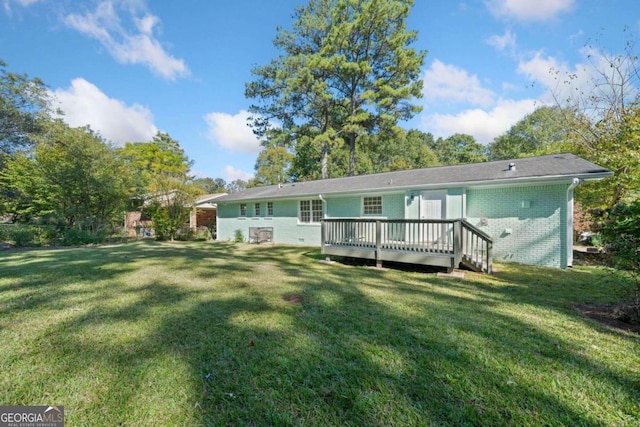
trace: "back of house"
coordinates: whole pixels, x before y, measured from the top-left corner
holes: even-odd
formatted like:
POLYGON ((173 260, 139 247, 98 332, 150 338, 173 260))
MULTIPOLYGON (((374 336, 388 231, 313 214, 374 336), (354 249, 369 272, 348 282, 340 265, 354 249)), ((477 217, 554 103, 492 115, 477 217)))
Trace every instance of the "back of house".
POLYGON ((223 196, 217 199, 217 240, 234 240, 238 235, 251 242, 259 235, 273 242, 295 245, 321 246, 322 219, 438 220, 443 219, 462 219, 493 239, 493 259, 560 268, 571 266, 573 261, 573 219, 574 189, 582 183, 602 179, 612 175, 609 171, 572 154, 559 154, 509 160, 402 171, 251 188, 244 191, 223 196))

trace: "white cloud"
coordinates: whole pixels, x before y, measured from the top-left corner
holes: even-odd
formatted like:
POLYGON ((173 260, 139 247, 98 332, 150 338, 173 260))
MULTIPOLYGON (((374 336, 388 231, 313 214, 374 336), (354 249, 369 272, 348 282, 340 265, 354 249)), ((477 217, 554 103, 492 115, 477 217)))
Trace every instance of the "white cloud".
POLYGON ((431 133, 436 137, 447 137, 456 133, 471 134, 480 144, 488 144, 496 137, 502 134, 526 115, 534 111, 537 105, 536 101, 531 99, 519 100, 504 100, 500 99, 491 110, 475 109, 466 110, 456 114, 432 114, 423 116, 422 121, 423 130, 431 133))
POLYGON ((511 50, 515 49, 516 45, 516 35, 510 31, 506 30, 503 36, 495 35, 489 37, 486 41, 489 45, 500 51, 511 50))
POLYGON ((247 111, 243 110, 234 115, 223 113, 215 112, 207 114, 204 118, 209 127, 208 132, 209 139, 221 146, 231 151, 255 154, 261 150, 260 142, 254 134, 247 124, 247 120, 250 115, 247 111))
POLYGON ((147 108, 137 104, 129 106, 119 100, 110 98, 97 87, 83 78, 76 78, 71 82, 71 86, 67 89, 56 89, 52 94, 59 107, 64 113, 63 120, 72 127, 89 125, 103 137, 119 145, 123 145, 127 142, 150 141, 156 134, 158 130, 153 123, 153 115, 147 108))
POLYGON ((570 11, 575 6, 575 0, 487 0, 484 2, 493 15, 500 17, 512 18, 522 21, 542 21, 551 19, 564 12, 570 11))
POLYGON ((248 181, 253 178, 253 174, 236 168, 230 165, 226 165, 223 170, 224 179, 229 183, 237 179, 240 179, 244 181, 248 181))
POLYGON ((494 101, 494 93, 491 91, 482 87, 477 76, 469 74, 467 71, 452 65, 445 64, 436 59, 424 74, 424 88, 423 90, 425 99, 432 102, 443 100, 449 102, 467 102, 476 105, 486 106, 491 105, 494 101))
POLYGON ((2 3, 6 14, 10 16, 12 15, 12 10, 11 6, 12 4, 16 4, 23 7, 27 7, 33 4, 38 2, 42 0, 4 0, 2 3))
POLYGON ((602 58, 599 54, 583 50, 582 53, 585 59, 590 58, 591 64, 579 63, 572 66, 562 62, 551 56, 545 56, 540 52, 536 52, 530 59, 521 61, 518 65, 517 72, 524 75, 535 84, 540 85, 547 91, 542 97, 546 102, 564 102, 571 99, 577 95, 581 95, 593 90, 595 75, 596 68, 602 70, 608 69, 608 63, 602 63, 602 58))
POLYGON ((66 16, 64 21, 67 26, 87 36, 98 40, 119 63, 126 64, 144 64, 156 75, 169 80, 174 80, 178 77, 187 76, 191 73, 182 59, 178 59, 167 53, 162 45, 154 35, 154 30, 160 22, 157 16, 148 14, 138 17, 136 8, 130 7, 122 11, 123 18, 129 18, 134 22, 128 26, 136 28, 126 28, 114 5, 114 1, 106 0, 101 2, 93 13, 89 12, 85 14, 70 14, 66 16))

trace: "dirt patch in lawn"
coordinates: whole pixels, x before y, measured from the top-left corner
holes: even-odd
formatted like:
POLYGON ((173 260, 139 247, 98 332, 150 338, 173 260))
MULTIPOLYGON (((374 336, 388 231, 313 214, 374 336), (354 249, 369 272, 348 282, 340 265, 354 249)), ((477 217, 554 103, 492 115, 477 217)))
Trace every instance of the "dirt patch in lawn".
POLYGON ((622 306, 615 304, 579 304, 575 306, 576 310, 585 316, 602 323, 614 329, 632 332, 640 335, 640 323, 623 321, 619 318, 622 308, 622 306))
POLYGON ((293 294, 287 294, 280 296, 283 300, 296 305, 302 305, 303 301, 303 296, 300 294, 291 293, 293 294))

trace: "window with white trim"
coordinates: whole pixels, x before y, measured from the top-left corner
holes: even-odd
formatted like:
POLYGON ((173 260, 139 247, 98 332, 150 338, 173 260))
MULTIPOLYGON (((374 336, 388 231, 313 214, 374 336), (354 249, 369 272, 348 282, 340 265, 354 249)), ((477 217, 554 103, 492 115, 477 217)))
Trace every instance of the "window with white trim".
POLYGON ((322 200, 301 200, 299 207, 299 221, 305 223, 317 223, 321 221, 323 214, 322 209, 323 211, 322 200))
POLYGON ((255 203, 254 206, 254 216, 261 216, 261 204, 259 203, 255 203))
POLYGON ((273 202, 267 202, 267 216, 272 216, 274 215, 273 202))
POLYGON ((240 215, 241 217, 245 217, 247 214, 247 207, 246 203, 241 203, 239 206, 240 211, 240 215))
POLYGON ((363 215, 382 215, 382 196, 364 196, 363 199, 363 215))

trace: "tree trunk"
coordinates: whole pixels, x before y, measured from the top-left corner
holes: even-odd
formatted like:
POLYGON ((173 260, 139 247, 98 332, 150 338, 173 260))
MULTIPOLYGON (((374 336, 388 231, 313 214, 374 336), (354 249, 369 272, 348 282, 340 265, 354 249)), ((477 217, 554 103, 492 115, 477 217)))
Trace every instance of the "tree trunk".
POLYGON ((328 158, 329 144, 326 140, 325 142, 324 140, 321 153, 321 169, 322 179, 327 179, 329 178, 328 173, 328 158))
POLYGON ((349 146, 350 150, 349 157, 349 169, 348 176, 354 176, 355 174, 355 157, 356 139, 356 135, 355 133, 351 133, 349 139, 349 146))

